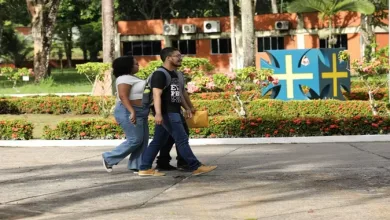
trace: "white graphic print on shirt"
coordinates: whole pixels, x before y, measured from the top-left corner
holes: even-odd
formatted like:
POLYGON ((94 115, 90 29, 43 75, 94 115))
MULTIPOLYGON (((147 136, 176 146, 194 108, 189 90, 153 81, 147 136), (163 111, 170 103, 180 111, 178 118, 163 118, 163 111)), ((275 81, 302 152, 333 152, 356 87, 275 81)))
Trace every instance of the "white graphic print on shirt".
POLYGON ((178 78, 172 78, 171 85, 170 84, 171 92, 171 102, 174 103, 181 103, 181 98, 180 89, 179 87, 178 78))

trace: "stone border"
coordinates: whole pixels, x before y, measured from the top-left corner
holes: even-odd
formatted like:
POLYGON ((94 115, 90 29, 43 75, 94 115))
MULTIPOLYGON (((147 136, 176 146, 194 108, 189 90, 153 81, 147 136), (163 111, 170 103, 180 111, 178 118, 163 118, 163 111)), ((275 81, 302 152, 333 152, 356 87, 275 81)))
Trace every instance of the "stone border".
MULTIPOLYGON (((196 139, 190 139, 190 145, 196 146, 219 145, 244 145, 267 144, 287 144, 320 143, 339 143, 362 142, 390 142, 390 135, 353 135, 351 136, 324 136, 302 137, 285 137, 263 138, 218 138, 196 139)), ((8 140, 6 141, 0 141, 0 147, 87 147, 91 146, 98 147, 114 147, 120 144, 124 140, 29 140, 25 141, 21 140, 17 141, 8 140)))

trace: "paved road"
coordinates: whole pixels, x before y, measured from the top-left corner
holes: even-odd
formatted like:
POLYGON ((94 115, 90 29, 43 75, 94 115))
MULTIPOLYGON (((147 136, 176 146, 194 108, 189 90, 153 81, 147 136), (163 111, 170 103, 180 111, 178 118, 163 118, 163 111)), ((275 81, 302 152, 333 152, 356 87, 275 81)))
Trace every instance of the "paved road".
POLYGON ((110 148, 94 147, 0 148, 1 156, 0 181, 0 219, 54 219, 58 220, 79 219, 166 219, 170 220, 201 219, 243 219, 336 219, 345 220, 390 219, 390 143, 360 143, 327 144, 285 144, 230 146, 196 146, 192 148, 203 163, 219 165, 218 170, 205 175, 196 177, 180 171, 171 172, 165 177, 140 177, 126 170, 125 161, 115 167, 113 173, 106 173, 101 166, 100 153, 110 148))

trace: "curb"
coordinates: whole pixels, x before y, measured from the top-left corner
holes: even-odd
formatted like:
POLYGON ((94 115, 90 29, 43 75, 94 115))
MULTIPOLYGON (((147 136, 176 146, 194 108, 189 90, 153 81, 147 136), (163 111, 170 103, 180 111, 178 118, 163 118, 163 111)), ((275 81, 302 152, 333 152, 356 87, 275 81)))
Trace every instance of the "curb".
MULTIPOLYGON (((192 146, 223 145, 245 145, 268 144, 292 144, 315 143, 340 143, 363 142, 390 142, 390 135, 352 135, 350 136, 324 136, 302 137, 286 137, 264 138, 218 138, 196 139, 190 139, 188 143, 192 146)), ((18 141, 10 140, 5 141, 0 141, 0 147, 114 147, 119 145, 124 140, 16 140, 18 141)))

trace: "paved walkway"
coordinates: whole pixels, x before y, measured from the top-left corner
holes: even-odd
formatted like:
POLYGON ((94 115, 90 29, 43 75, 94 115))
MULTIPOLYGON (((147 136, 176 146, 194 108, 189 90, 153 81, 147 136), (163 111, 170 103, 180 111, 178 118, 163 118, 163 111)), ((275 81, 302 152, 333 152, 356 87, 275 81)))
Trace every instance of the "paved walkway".
POLYGON ((169 172, 167 177, 140 177, 126 170, 125 161, 115 167, 113 172, 109 174, 103 170, 100 158, 101 153, 110 147, 53 147, 29 148, 1 147, 0 188, 0 219, 54 219, 58 220, 79 219, 165 219, 169 220, 202 219, 243 219, 336 219, 345 220, 390 219, 390 144, 385 142, 370 143, 284 144, 205 146, 194 146, 193 150, 202 162, 219 166, 215 172, 196 177, 180 171, 169 172))

